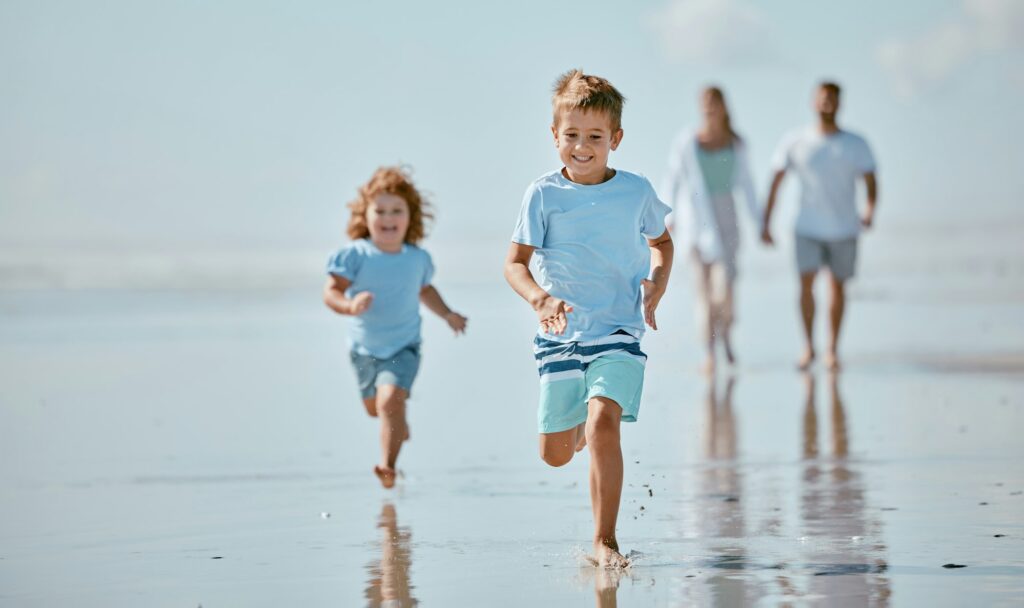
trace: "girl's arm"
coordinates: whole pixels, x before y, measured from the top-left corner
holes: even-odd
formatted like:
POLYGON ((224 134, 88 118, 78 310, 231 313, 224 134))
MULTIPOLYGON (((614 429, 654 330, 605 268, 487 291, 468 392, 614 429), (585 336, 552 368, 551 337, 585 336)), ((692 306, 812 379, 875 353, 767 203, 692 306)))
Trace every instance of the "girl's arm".
POLYGON ((468 319, 462 315, 450 309, 443 300, 436 288, 431 285, 426 285, 421 289, 420 296, 421 302, 430 310, 446 321, 456 334, 464 333, 468 319))
POLYGON ((563 301, 550 295, 537 284, 529 269, 529 262, 536 247, 512 242, 508 253, 504 269, 504 276, 514 291, 530 304, 537 313, 541 326, 547 331, 553 334, 560 335, 565 331, 567 324, 566 314, 572 312, 572 307, 563 301))
POLYGON ((351 281, 343 277, 335 275, 329 275, 323 291, 323 299, 328 308, 340 314, 357 316, 366 311, 372 303, 373 295, 369 292, 360 292, 352 298, 346 297, 345 292, 351 284, 351 281))
POLYGON ((641 281, 644 288, 643 301, 644 317, 648 325, 653 329, 657 330, 655 312, 658 305, 667 288, 674 255, 674 246, 669 232, 667 228, 662 235, 655 239, 649 239, 648 243, 651 250, 651 279, 641 281))

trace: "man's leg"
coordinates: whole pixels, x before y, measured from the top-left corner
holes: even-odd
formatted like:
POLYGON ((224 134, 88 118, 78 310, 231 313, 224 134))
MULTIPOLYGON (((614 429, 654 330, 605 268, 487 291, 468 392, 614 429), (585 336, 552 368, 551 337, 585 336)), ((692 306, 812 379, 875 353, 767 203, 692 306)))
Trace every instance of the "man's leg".
POLYGON ((814 282, 817 270, 800 274, 800 308, 805 340, 804 352, 798 363, 799 369, 804 370, 809 368, 815 357, 813 338, 813 328, 815 313, 815 303, 813 290, 814 282))
POLYGON ((614 401, 604 397, 592 397, 588 403, 588 417, 586 425, 587 444, 591 452, 590 475, 590 487, 593 513, 595 522, 594 551, 599 567, 624 567, 629 564, 619 551, 616 536, 616 525, 621 496, 623 477, 623 462, 620 441, 620 423, 623 409, 614 401))
POLYGON ((827 353, 825 362, 828 369, 834 371, 839 369, 838 350, 839 336, 845 308, 845 281, 837 279, 831 275, 830 280, 830 333, 827 353))
POLYGON ((377 411, 381 421, 381 432, 380 436, 382 453, 382 460, 380 465, 374 468, 383 486, 389 488, 394 485, 395 477, 395 467, 400 449, 407 436, 406 411, 406 401, 408 394, 406 390, 394 385, 382 385, 377 387, 377 411))

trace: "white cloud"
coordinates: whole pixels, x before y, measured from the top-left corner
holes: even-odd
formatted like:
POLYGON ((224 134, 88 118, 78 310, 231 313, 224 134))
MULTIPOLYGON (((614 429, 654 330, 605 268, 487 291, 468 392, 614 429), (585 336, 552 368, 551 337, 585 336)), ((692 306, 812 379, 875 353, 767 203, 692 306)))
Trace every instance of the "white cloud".
POLYGON ((762 64, 774 58, 774 47, 772 40, 770 22, 760 10, 754 6, 737 0, 671 0, 668 4, 648 17, 648 24, 659 35, 663 49, 671 60, 686 63, 698 63, 718 67, 747 67, 762 64))
POLYGON ((905 39, 895 39, 884 42, 876 50, 877 60, 890 77, 898 94, 908 99, 924 91, 938 88, 956 73, 986 54, 1024 49, 1024 3, 1019 0, 964 0, 961 13, 955 18, 936 23, 919 35, 905 39))

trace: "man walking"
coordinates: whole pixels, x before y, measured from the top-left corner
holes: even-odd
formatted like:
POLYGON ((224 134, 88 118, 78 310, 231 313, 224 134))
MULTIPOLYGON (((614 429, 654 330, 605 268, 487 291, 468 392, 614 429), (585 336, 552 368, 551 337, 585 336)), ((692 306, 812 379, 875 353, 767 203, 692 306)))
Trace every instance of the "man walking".
POLYGON ((769 225, 779 188, 787 171, 796 172, 801 185, 800 205, 796 226, 796 258, 800 279, 800 306, 805 338, 805 349, 798 365, 800 369, 807 369, 815 359, 813 328, 815 309, 813 286, 818 271, 825 266, 829 270, 831 296, 829 306, 830 332, 825 364, 830 371, 839 369, 838 342, 845 305, 845 282, 854 276, 859 232, 873 224, 877 195, 874 158, 866 141, 858 135, 841 129, 836 122, 840 99, 840 86, 832 82, 822 82, 816 90, 813 104, 818 114, 818 124, 789 133, 779 144, 772 161, 774 175, 764 213, 762 240, 769 245, 773 243, 769 225), (867 205, 863 214, 859 214, 856 203, 856 182, 862 176, 866 185, 867 205))

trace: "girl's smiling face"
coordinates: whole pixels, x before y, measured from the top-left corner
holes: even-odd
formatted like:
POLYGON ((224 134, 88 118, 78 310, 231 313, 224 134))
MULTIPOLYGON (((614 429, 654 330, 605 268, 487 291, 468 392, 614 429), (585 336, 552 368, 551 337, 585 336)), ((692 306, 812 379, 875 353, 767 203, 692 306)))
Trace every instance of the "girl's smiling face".
POLYGON ((397 194, 381 193, 376 195, 367 207, 366 218, 371 241, 380 249, 387 252, 396 252, 400 251, 408 231, 410 220, 410 212, 406 200, 397 194))

